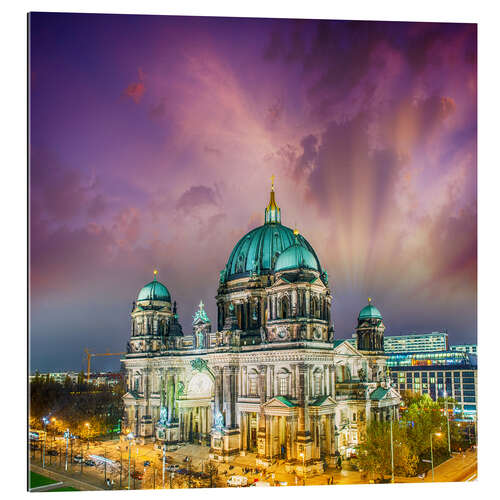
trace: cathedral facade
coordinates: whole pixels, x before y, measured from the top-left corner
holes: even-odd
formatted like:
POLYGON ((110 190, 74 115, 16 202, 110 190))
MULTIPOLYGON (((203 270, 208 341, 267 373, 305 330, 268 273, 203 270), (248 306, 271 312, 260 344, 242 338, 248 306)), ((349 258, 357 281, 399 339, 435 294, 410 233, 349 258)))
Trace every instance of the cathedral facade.
POLYGON ((281 224, 281 211, 277 205, 273 185, 263 224, 242 237, 232 251, 225 267, 220 273, 217 295, 217 328, 213 328, 201 302, 194 316, 190 335, 183 333, 170 292, 156 277, 141 289, 131 311, 131 336, 123 359, 127 388, 124 398, 126 427, 144 442, 166 443, 195 442, 209 446, 211 459, 228 461, 237 454, 255 453, 257 465, 268 466, 277 458, 285 459, 287 469, 299 474, 323 471, 323 463, 337 456, 349 456, 363 437, 363 430, 370 419, 385 420, 398 418, 400 396, 391 386, 383 350, 384 326, 381 313, 370 301, 359 313, 356 327, 357 349, 347 342, 335 340, 331 314, 332 296, 327 275, 310 243, 300 233, 281 224))

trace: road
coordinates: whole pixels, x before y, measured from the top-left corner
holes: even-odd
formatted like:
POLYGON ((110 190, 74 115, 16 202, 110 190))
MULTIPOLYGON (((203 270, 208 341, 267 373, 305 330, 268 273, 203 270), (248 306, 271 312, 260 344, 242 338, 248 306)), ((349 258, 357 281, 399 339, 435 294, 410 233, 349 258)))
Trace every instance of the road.
MULTIPOLYGON (((72 454, 83 454, 86 458, 92 455, 102 456, 115 461, 115 467, 107 466, 105 472, 103 466, 91 467, 74 463, 68 458, 68 472, 64 471, 65 457, 46 457, 46 465, 47 469, 74 479, 85 481, 96 487, 106 488, 104 475, 114 482, 113 489, 127 489, 128 482, 129 442, 122 438, 88 445, 75 443, 72 454), (120 462, 122 466, 122 472, 120 481, 120 462)), ((229 464, 217 464, 217 473, 214 479, 214 486, 225 487, 229 477, 233 475, 246 475, 250 483, 262 479, 272 484, 303 485, 302 478, 285 472, 284 461, 278 461, 265 471, 258 471, 255 466, 255 454, 250 453, 245 456, 238 456, 229 464)), ((130 449, 131 476, 134 470, 143 474, 143 479, 134 481, 132 475, 130 485, 131 489, 150 489, 163 487, 162 474, 162 452, 151 444, 143 445, 133 442, 130 449), (145 468, 144 461, 149 461, 150 465, 145 468)), ((435 468, 434 482, 472 481, 477 477, 477 451, 469 451, 463 455, 457 455, 435 468)), ((168 450, 166 464, 177 464, 182 468, 200 472, 207 472, 209 447, 187 444, 168 450), (186 456, 191 457, 191 464, 184 462, 186 456)), ((359 472, 327 468, 324 474, 306 477, 306 485, 327 485, 333 478, 333 484, 366 484, 369 480, 363 477, 359 472)), ((209 487, 210 482, 206 479, 190 479, 185 475, 165 471, 165 488, 209 487)), ((396 477, 394 482, 401 483, 432 482, 432 476, 430 471, 424 479, 414 478, 396 477)), ((39 450, 33 463, 41 465, 39 450)))

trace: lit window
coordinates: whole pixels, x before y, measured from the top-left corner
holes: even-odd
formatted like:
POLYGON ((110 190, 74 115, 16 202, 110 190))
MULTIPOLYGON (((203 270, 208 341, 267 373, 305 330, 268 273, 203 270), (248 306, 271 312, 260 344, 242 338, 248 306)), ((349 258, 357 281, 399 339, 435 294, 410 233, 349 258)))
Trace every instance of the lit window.
POLYGON ((250 395, 257 395, 257 379, 256 377, 252 377, 250 378, 249 379, 249 391, 250 395))
POLYGON ((279 391, 280 395, 284 396, 288 394, 288 381, 287 377, 280 377, 279 382, 279 391))

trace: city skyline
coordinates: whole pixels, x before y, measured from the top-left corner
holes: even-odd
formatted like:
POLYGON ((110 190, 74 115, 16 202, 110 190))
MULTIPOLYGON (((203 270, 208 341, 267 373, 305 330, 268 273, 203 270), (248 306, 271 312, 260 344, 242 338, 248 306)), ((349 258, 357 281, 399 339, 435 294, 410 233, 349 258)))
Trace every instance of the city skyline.
MULTIPOLYGON (((31 360, 33 369, 80 369, 84 346, 95 352, 123 350, 129 336, 131 304, 156 267, 176 303, 185 335, 191 333, 191 318, 202 299, 215 329, 217 322, 215 297, 219 276, 235 243, 249 230, 262 224, 269 195, 271 173, 276 175, 276 197, 285 226, 296 227, 313 246, 331 281, 336 339, 352 337, 358 313, 370 295, 383 314, 388 335, 448 329, 451 344, 476 343, 476 26, 462 24, 268 20, 105 15, 31 14, 31 279, 31 360)), ((95 369, 117 367, 118 360, 95 369)))

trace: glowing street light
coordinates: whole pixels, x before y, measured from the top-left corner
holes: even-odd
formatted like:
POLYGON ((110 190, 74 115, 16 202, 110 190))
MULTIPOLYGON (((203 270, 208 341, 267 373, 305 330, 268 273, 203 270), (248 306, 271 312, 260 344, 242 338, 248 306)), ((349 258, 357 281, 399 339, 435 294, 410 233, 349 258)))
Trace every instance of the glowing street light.
POLYGON ((433 435, 437 436, 435 437, 439 437, 442 435, 441 432, 435 432, 437 433, 432 433, 430 434, 431 458, 431 464, 432 478, 433 483, 434 481, 434 471, 433 452, 433 435))
POLYGON ((305 474, 306 474, 305 469, 305 455, 302 451, 299 455, 303 460, 303 484, 305 487, 306 483, 305 474))
POLYGON ((131 477, 130 473, 131 467, 131 443, 134 438, 134 434, 131 432, 126 436, 129 441, 128 449, 129 453, 129 457, 128 476, 128 490, 130 490, 130 481, 131 477))
POLYGON ((451 450, 450 431, 449 418, 448 409, 447 394, 445 390, 444 394, 445 402, 445 408, 447 424, 447 431, 448 447, 448 451, 450 457, 451 455, 451 450))
POLYGON ((48 418, 47 417, 43 417, 42 420, 44 430, 43 443, 42 465, 42 468, 45 468, 45 455, 46 437, 46 427, 49 423, 50 422, 48 418))

